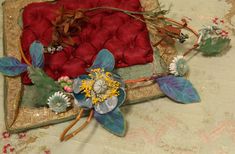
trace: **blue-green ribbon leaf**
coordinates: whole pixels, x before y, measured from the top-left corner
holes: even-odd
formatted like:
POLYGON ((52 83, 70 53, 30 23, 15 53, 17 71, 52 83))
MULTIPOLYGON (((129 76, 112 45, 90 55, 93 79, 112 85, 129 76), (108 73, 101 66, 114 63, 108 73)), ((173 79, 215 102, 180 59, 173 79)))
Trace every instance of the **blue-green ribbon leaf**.
POLYGON ((31 44, 30 49, 30 53, 32 61, 32 65, 35 67, 37 67, 42 68, 44 64, 44 58, 43 51, 44 49, 42 44, 38 41, 35 41, 31 44))
POLYGON ((196 90, 193 86, 190 81, 187 80, 182 77, 169 76, 165 76, 157 79, 156 80, 160 87, 160 88, 164 94, 175 101, 186 104, 200 101, 200 98, 196 90))
POLYGON ((93 61, 93 65, 88 69, 102 68, 106 71, 109 72, 113 71, 115 64, 115 60, 113 55, 110 51, 106 49, 102 49, 98 54, 94 62, 93 61))
POLYGON ((15 76, 19 75, 27 70, 27 66, 26 64, 22 64, 20 61, 13 57, 4 57, 0 58, 0 72, 7 76, 15 76))
POLYGON ((96 112, 95 112, 94 116, 97 121, 107 130, 113 134, 121 137, 125 135, 126 129, 126 123, 122 114, 118 107, 116 109, 111 112, 110 112, 106 114, 100 114, 96 112))
POLYGON ((231 40, 228 38, 216 37, 214 38, 210 37, 206 39, 207 40, 201 41, 203 42, 199 44, 199 51, 200 51, 204 54, 202 55, 209 56, 213 56, 219 54, 224 50, 229 47, 230 43, 231 40))

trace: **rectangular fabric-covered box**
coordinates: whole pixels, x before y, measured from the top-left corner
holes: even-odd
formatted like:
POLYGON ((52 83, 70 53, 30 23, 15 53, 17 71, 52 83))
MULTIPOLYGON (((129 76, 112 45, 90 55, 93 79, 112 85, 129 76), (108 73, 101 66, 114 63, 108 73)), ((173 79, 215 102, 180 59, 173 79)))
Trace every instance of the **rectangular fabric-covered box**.
MULTIPOLYGON (((154 47, 153 45, 161 39, 161 37, 156 37, 156 33, 149 25, 130 17, 123 13, 112 10, 89 12, 87 14, 89 21, 84 27, 80 33, 76 35, 76 26, 66 32, 72 34, 69 38, 64 35, 60 36, 51 34, 55 29, 51 28, 53 24, 66 21, 57 19, 56 16, 61 10, 69 14, 71 10, 75 10, 79 8, 112 7, 134 11, 151 10, 159 7, 157 0, 124 0, 120 2, 113 0, 108 1, 104 0, 97 1, 89 0, 84 1, 62 0, 47 2, 41 2, 34 0, 6 0, 3 5, 4 9, 4 54, 8 56, 13 56, 25 62, 22 58, 19 49, 20 45, 26 58, 30 60, 29 48, 31 43, 35 40, 39 40, 43 45, 47 46, 54 45, 54 40, 60 41, 62 38, 65 47, 63 51, 55 54, 45 54, 45 64, 44 71, 51 77, 56 80, 61 76, 67 75, 72 78, 85 73, 87 68, 91 66, 99 50, 103 48, 109 49, 113 54, 115 58, 117 68, 116 72, 126 81, 127 97, 126 101, 123 105, 128 105, 163 97, 164 95, 156 84, 150 77, 153 75, 160 75, 168 72, 166 67, 171 62, 176 53, 175 49, 171 45, 154 47)), ((67 112, 56 114, 46 107, 31 106, 33 101, 40 96, 28 77, 28 73, 24 73, 20 76, 16 77, 5 77, 5 116, 6 126, 9 131, 14 133, 61 122, 74 119, 80 110, 78 107, 73 107, 67 112)), ((61 27, 57 27, 58 34, 61 34, 61 27)), ((156 21, 156 24, 161 27, 163 25, 156 21)), ((144 20, 144 16, 140 15, 139 17, 144 20)))

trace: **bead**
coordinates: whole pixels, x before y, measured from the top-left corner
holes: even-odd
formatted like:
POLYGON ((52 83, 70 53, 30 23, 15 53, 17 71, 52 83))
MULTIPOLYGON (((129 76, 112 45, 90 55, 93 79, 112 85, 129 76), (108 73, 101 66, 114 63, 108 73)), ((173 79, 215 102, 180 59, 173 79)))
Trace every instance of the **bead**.
POLYGON ((52 46, 51 50, 53 53, 57 50, 53 47, 52 46))
POLYGON ((51 47, 48 47, 47 50, 49 52, 53 51, 52 50, 51 47))

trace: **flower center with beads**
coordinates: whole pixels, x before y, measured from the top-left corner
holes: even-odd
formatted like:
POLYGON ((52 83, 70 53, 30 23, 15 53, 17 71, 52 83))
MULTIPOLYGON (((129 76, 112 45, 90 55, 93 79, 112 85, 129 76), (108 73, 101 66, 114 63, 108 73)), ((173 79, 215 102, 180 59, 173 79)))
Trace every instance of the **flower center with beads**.
POLYGON ((92 79, 88 79, 82 80, 82 83, 80 87, 81 91, 85 92, 85 96, 92 99, 92 103, 95 104, 100 103, 104 101, 108 98, 110 98, 114 96, 118 96, 119 95, 118 90, 120 87, 120 83, 114 80, 111 73, 109 72, 105 72, 103 69, 97 68, 90 71, 89 77, 92 79))

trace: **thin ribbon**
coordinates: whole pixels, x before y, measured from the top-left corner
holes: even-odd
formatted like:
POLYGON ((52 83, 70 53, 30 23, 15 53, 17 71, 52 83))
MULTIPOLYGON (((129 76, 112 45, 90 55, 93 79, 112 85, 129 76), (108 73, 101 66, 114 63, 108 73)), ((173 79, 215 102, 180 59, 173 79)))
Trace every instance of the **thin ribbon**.
MULTIPOLYGON (((199 34, 192 28, 189 26, 188 26, 186 22, 181 22, 183 23, 173 20, 173 19, 162 16, 157 17, 160 19, 163 19, 174 24, 178 26, 181 26, 182 29, 185 29, 193 33, 197 38, 193 46, 194 47, 192 47, 185 52, 184 52, 183 56, 184 56, 188 55, 191 51, 195 49, 199 46, 198 42, 199 38, 199 34)), ((159 45, 162 41, 162 39, 157 43, 156 42, 155 46, 159 45)))
POLYGON ((94 110, 91 110, 89 116, 85 122, 78 128, 74 131, 69 134, 67 134, 70 129, 80 120, 84 112, 84 109, 81 109, 78 115, 74 121, 68 126, 67 127, 63 132, 61 135, 60 140, 61 142, 66 141, 70 139, 80 132, 83 129, 89 124, 94 114, 94 110))
POLYGON ((27 59, 23 51, 19 40, 18 47, 18 48, 22 57, 26 64, 29 64, 27 65, 31 66, 31 64, 27 59))

